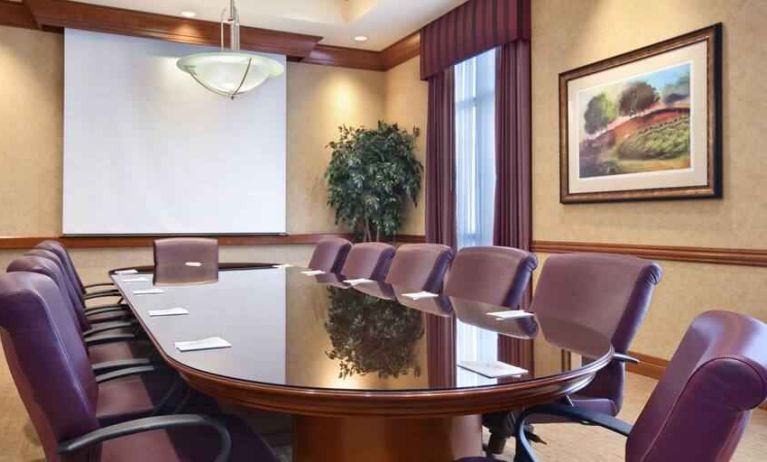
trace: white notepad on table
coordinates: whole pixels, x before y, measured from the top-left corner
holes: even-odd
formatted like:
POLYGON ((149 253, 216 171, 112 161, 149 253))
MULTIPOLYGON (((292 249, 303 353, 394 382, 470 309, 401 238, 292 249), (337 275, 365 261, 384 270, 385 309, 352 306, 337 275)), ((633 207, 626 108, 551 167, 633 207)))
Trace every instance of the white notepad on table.
POLYGON ((161 316, 165 316, 186 315, 190 313, 185 308, 179 307, 175 307, 173 308, 153 310, 149 310, 148 313, 150 317, 161 316))
POLYGON ((122 279, 122 282, 127 283, 145 282, 149 282, 151 278, 140 276, 142 277, 138 277, 128 278, 122 279))
POLYGON ((360 284, 368 283, 372 283, 375 282, 371 280, 366 278, 358 278, 356 279, 347 279, 342 281, 345 283, 354 286, 360 284))
POLYGON ((520 376, 529 372, 526 369, 515 366, 499 361, 461 361, 458 365, 462 368, 476 373, 489 378, 495 378, 516 376, 520 376))
POLYGON ((226 348, 231 347, 231 344, 225 340, 219 337, 211 337, 192 341, 175 342, 174 344, 177 349, 182 352, 189 351, 226 348))
POLYGON ((136 274, 139 272, 135 269, 127 269, 123 270, 120 270, 113 272, 117 275, 123 275, 136 274))
POLYGON ((148 289, 134 290, 132 293, 135 295, 142 295, 159 294, 164 293, 164 290, 157 288, 151 288, 153 289, 148 289))
POLYGON ((310 270, 308 271, 301 271, 301 274, 308 276, 314 276, 318 275, 325 274, 325 272, 321 270, 310 270))
POLYGON ((529 317, 535 316, 533 313, 522 310, 508 310, 504 311, 489 312, 485 314, 496 317, 500 320, 513 319, 529 317))
POLYGON ((438 294, 433 293, 426 291, 419 291, 421 292, 407 293, 403 293, 402 296, 409 298, 416 301, 421 299, 430 298, 435 298, 439 296, 438 294))
POLYGON ((186 264, 184 265, 191 267, 201 267, 202 265, 202 263, 201 262, 193 261, 189 261, 184 263, 186 264))

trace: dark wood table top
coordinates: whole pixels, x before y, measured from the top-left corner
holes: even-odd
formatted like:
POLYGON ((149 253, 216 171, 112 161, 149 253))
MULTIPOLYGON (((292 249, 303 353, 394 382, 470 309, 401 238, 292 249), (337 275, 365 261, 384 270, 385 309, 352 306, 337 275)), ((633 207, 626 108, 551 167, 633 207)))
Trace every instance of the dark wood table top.
POLYGON ((111 277, 165 360, 179 371, 191 385, 205 392, 256 407, 313 415, 442 415, 508 409, 518 404, 566 394, 585 386, 611 359, 613 351, 609 340, 586 326, 565 318, 542 317, 502 320, 487 314, 508 308, 441 296, 414 301, 401 294, 415 291, 378 282, 348 286, 340 276, 329 274, 310 276, 301 273, 306 269, 267 267, 222 269, 217 282, 208 284, 153 286, 151 271, 111 277), (504 359, 498 349, 498 335, 534 344, 536 353, 530 372, 519 377, 492 379, 458 366, 464 360, 488 361, 504 359), (196 340, 217 335, 231 343, 231 348, 200 351, 181 352, 174 347, 174 342, 196 340), (149 317, 148 310, 185 307, 189 312, 188 316, 149 317), (164 293, 138 296, 133 291, 159 287, 164 293), (143 275, 147 281, 124 282, 143 275))

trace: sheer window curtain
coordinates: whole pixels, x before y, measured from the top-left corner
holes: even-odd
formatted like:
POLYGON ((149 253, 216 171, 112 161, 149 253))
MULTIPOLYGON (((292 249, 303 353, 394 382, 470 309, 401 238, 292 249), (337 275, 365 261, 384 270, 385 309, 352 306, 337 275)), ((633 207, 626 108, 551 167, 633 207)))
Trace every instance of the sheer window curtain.
MULTIPOLYGON (((455 66, 455 193, 456 215, 456 239, 458 248, 488 245, 493 245, 496 173, 495 138, 495 84, 496 50, 492 49, 473 58, 463 61, 455 66)), ((458 322, 457 327, 457 360, 492 361, 498 358, 498 335, 458 322)), ((480 382, 481 377, 461 370, 458 376, 459 383, 480 382)))

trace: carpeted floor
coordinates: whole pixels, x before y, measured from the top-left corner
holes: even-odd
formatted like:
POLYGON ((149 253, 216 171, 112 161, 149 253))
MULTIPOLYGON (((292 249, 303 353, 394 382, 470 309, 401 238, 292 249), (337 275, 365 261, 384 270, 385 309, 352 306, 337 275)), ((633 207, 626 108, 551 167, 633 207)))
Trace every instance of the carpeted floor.
MULTIPOLYGON (((620 436, 599 428, 568 424, 536 425, 536 432, 549 444, 536 446, 537 451, 543 461, 594 462, 622 461, 625 439, 620 436)), ((43 454, 14 385, 3 356, 0 353, 0 427, 0 462, 19 462, 40 461, 44 459, 43 454)), ((750 424, 733 460, 737 462, 763 462, 767 453, 767 411, 759 410, 754 413, 750 424)), ((634 421, 655 385, 654 380, 629 373, 625 405, 620 417, 629 421, 634 421)), ((512 456, 510 451, 499 459, 510 461, 512 456)), ((513 449, 513 444, 508 444, 509 449, 513 449)))

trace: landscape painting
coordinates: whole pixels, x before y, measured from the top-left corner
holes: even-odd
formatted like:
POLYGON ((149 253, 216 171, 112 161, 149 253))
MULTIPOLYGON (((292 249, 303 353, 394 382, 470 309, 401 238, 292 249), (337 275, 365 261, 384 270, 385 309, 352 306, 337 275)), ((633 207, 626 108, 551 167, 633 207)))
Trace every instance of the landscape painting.
POLYGON ((580 122, 579 169, 581 178, 609 175, 652 172, 661 170, 686 169, 690 167, 690 62, 681 65, 582 91, 578 95, 578 107, 581 113, 580 122))
POLYGON ((559 77, 560 150, 560 202, 566 203, 683 198, 721 197, 721 23, 703 29, 562 73, 559 77))

